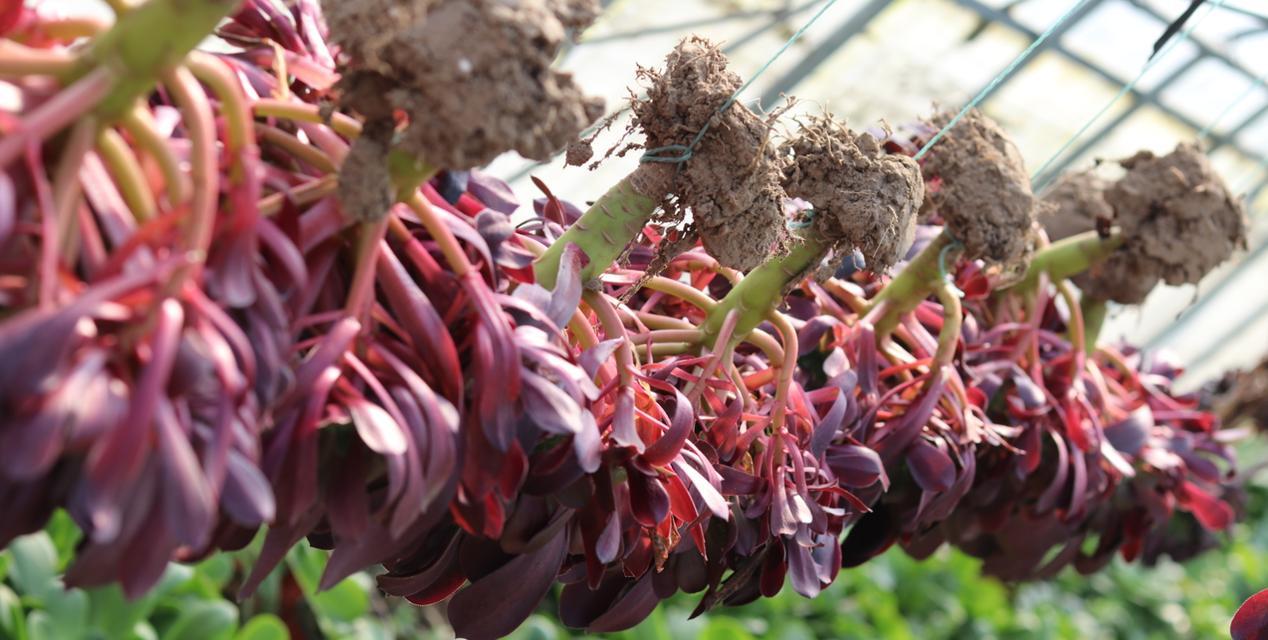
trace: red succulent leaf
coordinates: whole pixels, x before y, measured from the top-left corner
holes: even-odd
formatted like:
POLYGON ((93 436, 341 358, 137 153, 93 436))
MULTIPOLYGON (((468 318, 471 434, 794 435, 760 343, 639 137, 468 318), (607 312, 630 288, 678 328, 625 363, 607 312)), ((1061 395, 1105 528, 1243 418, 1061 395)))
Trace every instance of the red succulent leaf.
POLYGON ((691 433, 694 425, 694 413, 689 400, 677 388, 670 387, 674 394, 676 400, 674 410, 667 430, 641 454, 641 460, 646 464, 652 466, 665 466, 677 456, 691 433))
POLYGON ((1234 615, 1230 625, 1230 633, 1232 640, 1268 640, 1268 588, 1253 595, 1242 604, 1234 615))
POLYGON ((1235 517, 1233 510, 1227 503, 1213 496, 1193 482, 1183 480, 1176 493, 1179 504, 1189 510, 1202 525, 1208 530, 1217 531, 1225 530, 1233 524, 1235 517))
POLYGON ((668 515, 670 507, 670 497, 659 479, 648 477, 632 466, 626 465, 631 511, 636 521, 644 527, 655 527, 668 515))

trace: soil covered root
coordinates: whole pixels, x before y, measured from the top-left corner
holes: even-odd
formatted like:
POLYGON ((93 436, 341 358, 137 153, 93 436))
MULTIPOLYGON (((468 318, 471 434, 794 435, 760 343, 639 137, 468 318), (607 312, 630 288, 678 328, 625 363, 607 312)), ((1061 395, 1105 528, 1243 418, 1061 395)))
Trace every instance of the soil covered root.
MULTIPOLYGON (((1035 197, 1019 150, 998 124, 976 110, 971 110, 931 149, 923 166, 925 177, 941 179, 940 188, 930 193, 931 203, 941 216, 950 234, 964 245, 965 257, 1016 268, 1028 260, 1031 244, 1031 231, 1040 203, 1035 197)), ((954 118, 955 112, 939 112, 930 123, 940 129, 954 118)))
POLYGON ((918 210, 924 199, 924 185, 919 166, 908 156, 887 154, 871 135, 854 133, 828 116, 811 118, 795 137, 780 147, 785 157, 783 186, 789 196, 806 200, 813 205, 812 237, 832 245, 842 257, 850 256, 854 247, 861 252, 868 268, 879 273, 889 268, 903 256, 913 241, 918 210))
MULTIPOLYGON (((709 127, 690 158, 683 163, 644 161, 631 180, 637 191, 654 198, 666 198, 670 220, 682 220, 684 210, 691 210, 692 223, 707 251, 723 265, 744 271, 753 268, 781 249, 786 237, 782 207, 781 171, 775 145, 769 144, 770 124, 737 102, 718 112, 743 82, 727 68, 727 59, 715 44, 694 35, 680 42, 666 59, 663 71, 640 69, 639 74, 647 85, 646 97, 633 100, 634 126, 645 134, 644 147, 649 150, 676 145, 688 146, 702 128, 709 127)), ((652 152, 655 157, 672 157, 681 151, 652 152)))
POLYGON ((1043 198, 1053 209, 1040 215, 1053 241, 1090 229, 1105 227, 1107 222, 1119 226, 1124 241, 1108 258, 1074 280, 1090 298, 1139 305, 1160 281, 1173 285, 1196 283, 1237 249, 1245 246, 1246 220, 1239 202, 1232 197, 1197 145, 1181 144, 1171 153, 1161 157, 1145 150, 1119 163, 1128 171, 1120 180, 1111 184, 1087 172, 1062 177, 1043 198))
MULTIPOLYGON (((1091 171, 1063 174, 1043 195, 1043 202, 1048 205, 1038 216, 1051 242, 1096 229, 1107 230, 1114 220, 1114 210, 1105 199, 1105 194, 1112 184, 1091 171)), ((1073 281, 1086 296, 1098 300, 1111 300, 1126 304, 1140 303, 1158 283, 1160 279, 1144 270, 1139 263, 1122 252, 1121 248, 1106 259, 1074 277, 1073 281)))
POLYGON ((1235 250, 1245 248, 1247 221, 1240 202, 1232 196, 1197 144, 1181 143, 1169 154, 1159 157, 1145 150, 1119 162, 1128 172, 1105 192, 1105 199, 1114 210, 1115 220, 1125 238, 1123 250, 1169 285, 1196 284, 1205 274, 1230 257, 1235 250))
POLYGON ((1215 408, 1226 426, 1234 426, 1242 420, 1247 420, 1261 431, 1268 432, 1268 358, 1264 358, 1257 366, 1252 369, 1228 374, 1219 384, 1223 388, 1217 390, 1218 395, 1214 402, 1215 408))
POLYGON ((584 29, 599 13, 596 0, 325 0, 321 3, 334 41, 340 46, 344 59, 340 103, 372 120, 390 117, 398 110, 408 115, 408 123, 399 136, 395 147, 438 168, 465 169, 485 164, 511 149, 530 159, 545 160, 576 138, 580 131, 603 114, 603 100, 585 96, 569 75, 550 68, 570 29, 584 29))

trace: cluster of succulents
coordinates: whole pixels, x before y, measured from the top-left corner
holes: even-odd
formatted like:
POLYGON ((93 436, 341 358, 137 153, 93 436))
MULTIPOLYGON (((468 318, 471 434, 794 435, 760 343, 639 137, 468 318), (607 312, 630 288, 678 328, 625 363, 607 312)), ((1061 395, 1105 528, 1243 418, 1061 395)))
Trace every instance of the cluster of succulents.
POLYGON ((906 130, 855 132, 824 116, 779 142, 767 122, 727 99, 740 84, 716 48, 697 37, 683 41, 632 108, 649 150, 639 168, 584 212, 544 188, 527 223, 513 224, 517 203, 506 185, 474 168, 507 149, 545 158, 575 138, 601 111, 549 62, 567 35, 595 18, 592 0, 327 2, 328 24, 315 0, 153 0, 120 14, 114 27, 57 18, 18 5, 0 16, 0 77, 20 98, 0 116, 0 504, 0 547, 65 508, 86 534, 66 577, 69 585, 120 583, 133 596, 153 587, 166 564, 240 547, 266 527, 262 557, 243 587, 249 592, 299 539, 331 551, 323 586, 378 564, 380 589, 424 605, 447 599, 450 620, 461 637, 500 637, 516 628, 558 582, 562 622, 596 632, 629 628, 676 591, 702 592, 699 611, 775 594, 786 582, 806 597, 896 542, 918 557, 949 543, 985 560, 984 571, 1009 580, 1044 578, 1069 565, 1092 572, 1120 552, 1126 559, 1192 556, 1232 523, 1239 497, 1232 457, 1217 418, 1169 387, 1179 370, 1128 348, 1097 345, 1069 278, 1088 271, 1103 279, 1132 272, 1100 265, 1165 253, 1130 223, 1144 206, 1203 238, 1193 206, 1223 207, 1216 250, 1150 271, 1171 282, 1224 261, 1243 236, 1241 212, 1202 162, 1155 200, 1142 185, 1153 158, 1134 158, 1107 204, 1121 225, 1047 243, 1036 220, 1053 205, 1033 194, 1015 147, 989 118, 971 112, 918 164, 913 154, 948 116, 906 130), (192 51, 213 28, 231 53, 192 51), (847 277, 831 277, 856 251, 867 264, 847 277), (690 149, 678 162, 662 162, 661 149, 690 149))

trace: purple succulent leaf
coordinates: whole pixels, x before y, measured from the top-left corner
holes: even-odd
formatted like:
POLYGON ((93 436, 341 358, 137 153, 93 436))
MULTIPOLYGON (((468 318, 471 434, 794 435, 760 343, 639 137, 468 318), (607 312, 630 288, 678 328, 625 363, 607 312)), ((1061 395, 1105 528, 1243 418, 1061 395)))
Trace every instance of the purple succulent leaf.
POLYGON ((646 527, 655 527, 668 515, 670 507, 670 499, 667 491, 658 479, 650 478, 632 467, 627 467, 628 484, 629 488, 628 492, 632 514, 637 522, 646 527))
POLYGON ((847 444, 830 447, 826 454, 825 462, 843 486, 858 488, 870 487, 879 481, 886 490, 889 483, 884 464, 878 454, 870 448, 858 445, 847 444))
POLYGON ((784 539, 783 542, 785 547, 788 566, 788 574, 795 591, 806 598, 814 598, 819 594, 822 588, 818 570, 811 555, 810 549, 788 539, 784 539))
POLYGON ((177 540, 195 549, 201 548, 210 534, 216 513, 213 491, 209 485, 195 453, 186 436, 187 429, 181 425, 178 413, 166 398, 161 398, 158 403, 154 424, 157 435, 164 479, 162 484, 164 511, 169 529, 177 540))
POLYGON ((479 169, 473 169, 469 175, 467 189, 469 193, 486 206, 502 213, 509 215, 515 212, 519 205, 512 189, 506 182, 479 169))
POLYGON ((639 451, 643 451, 645 446, 635 427, 634 410, 634 394, 632 388, 623 387, 618 390, 615 401, 612 429, 612 436, 615 442, 621 446, 633 447, 639 451))
POLYGON ((932 415, 945 387, 947 375, 943 369, 938 369, 930 373, 930 377, 922 390, 903 415, 893 419, 871 436, 869 445, 873 445, 884 460, 893 460, 903 453, 920 434, 932 415))
POLYGON ((660 601, 653 588, 653 580, 654 572, 648 572, 614 602, 612 606, 587 626, 587 631, 591 633, 609 633, 632 628, 648 616, 660 601))
POLYGON ((689 400, 677 389, 673 389, 676 401, 669 428, 641 454, 642 462, 652 466, 664 466, 677 457, 692 430, 694 423, 694 413, 689 400))
POLYGON ((526 414, 545 432, 561 435, 571 435, 579 432, 582 426, 581 417, 582 409, 575 400, 564 391, 547 379, 525 368, 520 374, 523 384, 521 396, 526 414))
POLYGON ((955 464, 947 454, 937 447, 923 440, 917 440, 908 450, 906 454, 906 460, 914 480, 925 492, 940 492, 948 490, 954 484, 956 477, 955 464))
POLYGON ((622 338, 613 338, 601 342, 590 348, 583 351, 578 357, 578 363, 590 379, 595 378, 603 364, 609 361, 622 342, 622 338))
POLYGON ((1115 449, 1124 454, 1133 456, 1138 454, 1147 441, 1155 423, 1152 412, 1148 404, 1142 404, 1123 419, 1104 428, 1104 434, 1106 438, 1115 449))
POLYGON ((380 575, 376 579, 378 587, 388 594, 398 596, 408 596, 419 592, 429 587, 445 576, 458 563, 459 549, 464 538, 462 534, 456 532, 433 562, 421 570, 414 573, 403 574, 392 571, 386 574, 380 575))
MULTIPOLYGON (((836 380, 839 377, 851 372, 849 361, 843 349, 836 347, 831 350, 825 359, 822 367, 825 375, 830 379, 836 380)), ((849 392, 857 382, 857 374, 854 374, 853 381, 848 390, 839 384, 843 391, 849 392)))
POLYGON ((582 252, 576 244, 568 243, 565 247, 561 258, 555 287, 548 310, 548 315, 557 327, 563 328, 567 326, 579 304, 582 292, 582 284, 580 278, 581 261, 580 257, 582 252))
POLYGON ((716 518, 727 520, 730 515, 730 510, 727 502, 718 489, 712 484, 691 464, 686 462, 674 461, 671 466, 685 482, 686 486, 693 489, 716 518))
POLYGON ((622 530, 619 511, 614 511, 609 516, 595 543, 595 553, 599 562, 606 565, 615 560, 620 549, 622 530))
POLYGON ((457 636, 472 640, 479 640, 503 637, 513 631, 532 613, 554 582, 566 554, 568 537, 564 535, 556 535, 545 545, 533 551, 516 557, 506 564, 455 594, 448 606, 448 616, 457 636), (490 602, 500 602, 500 606, 489 608, 490 602))
POLYGON ((505 242, 515 234, 515 229, 506 215, 489 209, 485 209, 477 215, 476 220, 477 229, 492 253, 498 264, 504 264, 504 258, 510 253, 507 249, 514 249, 505 242))
POLYGON ((809 446, 807 450, 813 458, 817 460, 822 459, 830 443, 842 429, 844 419, 849 403, 845 393, 838 391, 836 399, 827 413, 816 424, 812 433, 809 446))
MULTIPOLYGON (((581 217, 583 213, 581 209, 577 207, 570 202, 564 200, 558 199, 556 200, 563 209, 564 223, 571 224, 581 217)), ((534 210, 538 217, 544 217, 550 199, 545 197, 535 198, 533 202, 534 210)))
POLYGON ((826 315, 816 315, 806 322, 798 333, 799 357, 806 355, 819 349, 819 342, 823 335, 834 327, 842 323, 834 317, 826 315))
POLYGON ((718 469, 722 477, 721 488, 722 493, 726 495, 751 495, 757 492, 762 485, 761 479, 729 466, 723 466, 718 469))
POLYGON ((404 454, 408 451, 408 445, 401 427, 385 409, 363 398, 349 397, 344 400, 344 404, 361 440, 371 450, 386 456, 396 456, 404 454))
POLYGON ((4 246, 14 230, 17 217, 17 206, 16 191, 11 176, 6 172, 0 174, 0 246, 4 246))
POLYGON ((227 460, 225 481, 221 498, 221 507, 232 520, 245 527, 253 527, 273 520, 276 510, 276 505, 272 490, 267 479, 254 463, 237 451, 230 451, 227 460))
POLYGON ((378 254, 378 282, 395 316, 409 335, 411 341, 434 369, 436 379, 442 382, 444 396, 451 398, 461 397, 463 379, 458 352, 447 326, 427 295, 410 279, 404 267, 384 243, 378 254))

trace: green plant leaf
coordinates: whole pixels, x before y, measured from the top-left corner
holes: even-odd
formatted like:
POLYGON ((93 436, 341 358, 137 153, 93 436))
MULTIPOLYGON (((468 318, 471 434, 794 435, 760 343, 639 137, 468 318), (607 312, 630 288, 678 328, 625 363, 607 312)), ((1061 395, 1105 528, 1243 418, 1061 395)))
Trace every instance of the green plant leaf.
POLYGON ((25 618, 22 605, 19 597, 14 591, 4 584, 0 584, 0 638, 21 640, 26 637, 25 618))
POLYGON ((266 613, 255 616, 234 636, 235 640, 289 640, 290 636, 285 624, 275 615, 266 613))
POLYGON ((59 637, 58 632, 49 614, 43 611, 33 611, 26 617, 26 627, 29 640, 74 640, 71 638, 63 639, 59 637))
POLYGON ((8 548, 13 562, 8 576, 19 593, 42 599, 50 589, 60 589, 60 585, 55 579, 57 571, 57 555, 55 547, 47 534, 40 532, 16 538, 8 548))
POLYGON ((162 636, 162 640, 227 640, 232 637, 237 628, 238 613, 236 607, 226 601, 206 601, 192 600, 183 605, 180 614, 162 636))
POLYGON ((370 602, 367 590, 362 588, 354 579, 350 578, 337 584, 329 590, 309 596, 309 602, 319 617, 341 622, 351 622, 355 621, 368 613, 370 609, 370 602))
POLYGON ((45 529, 56 551, 58 571, 63 571, 73 557, 75 548, 82 536, 81 531, 67 512, 59 509, 54 513, 45 529))
POLYGON ((718 618, 710 621, 699 636, 699 640, 753 640, 753 636, 744 626, 734 619, 730 618, 718 618))
POLYGON ((83 590, 75 589, 66 590, 59 579, 54 579, 55 588, 50 588, 45 594, 43 604, 49 616, 53 631, 57 637, 66 639, 86 637, 89 630, 89 597, 83 590))
POLYGON ((143 621, 137 623, 132 629, 130 633, 124 637, 128 640, 158 640, 158 634, 148 622, 143 621))

